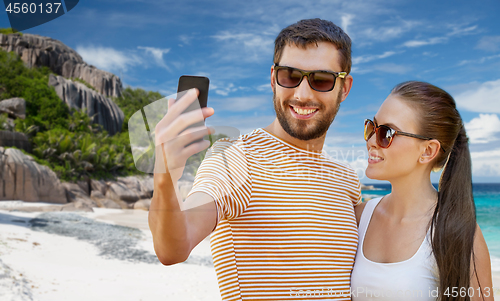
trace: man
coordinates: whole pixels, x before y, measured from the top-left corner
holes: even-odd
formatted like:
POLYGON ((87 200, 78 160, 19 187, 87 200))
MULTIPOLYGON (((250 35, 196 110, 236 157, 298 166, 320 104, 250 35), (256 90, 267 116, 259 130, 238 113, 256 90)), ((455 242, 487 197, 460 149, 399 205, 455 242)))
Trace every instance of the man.
POLYGON ((357 246, 357 229, 353 206, 360 203, 360 184, 355 172, 348 166, 330 159, 322 149, 328 128, 333 121, 341 102, 345 100, 352 86, 350 49, 351 40, 339 27, 328 21, 314 19, 300 21, 282 30, 275 42, 274 65, 271 69, 271 84, 274 94, 273 101, 277 117, 272 124, 235 139, 221 139, 213 145, 198 170, 193 188, 184 202, 177 200, 175 188, 182 173, 182 165, 189 156, 209 146, 206 141, 185 147, 183 146, 209 133, 210 129, 178 135, 186 126, 213 115, 213 108, 204 108, 196 117, 194 112, 179 115, 196 97, 196 92, 190 92, 176 103, 170 102, 169 112, 156 128, 156 139, 168 168, 166 173, 155 173, 155 188, 149 218, 156 253, 163 264, 172 264, 184 261, 195 246, 211 233, 212 253, 223 300, 332 300, 349 300, 350 277, 357 246))

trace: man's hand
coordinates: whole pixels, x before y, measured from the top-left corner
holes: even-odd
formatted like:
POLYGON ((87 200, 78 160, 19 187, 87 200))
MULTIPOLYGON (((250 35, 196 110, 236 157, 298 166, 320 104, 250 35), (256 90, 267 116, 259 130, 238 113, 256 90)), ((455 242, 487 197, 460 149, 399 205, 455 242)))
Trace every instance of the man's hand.
POLYGON ((168 100, 168 110, 166 115, 158 123, 155 128, 155 136, 156 156, 155 173, 161 173, 165 172, 171 175, 172 182, 176 183, 182 175, 187 159, 191 156, 209 147, 211 142, 205 140, 199 142, 191 143, 209 134, 213 134, 214 130, 205 126, 189 128, 185 128, 204 120, 214 114, 213 108, 208 107, 182 114, 187 107, 192 103, 197 100, 198 90, 191 89, 176 102, 173 98, 168 100))
POLYGON ((186 260, 193 248, 203 239, 207 236, 214 227, 216 220, 216 213, 215 204, 212 197, 207 194, 199 192, 191 195, 188 199, 190 204, 199 204, 195 210, 186 208, 177 188, 177 182, 181 177, 188 158, 193 155, 205 149, 210 145, 209 141, 193 142, 214 131, 204 126, 185 130, 188 126, 204 120, 214 114, 214 110, 208 107, 186 113, 182 113, 191 103, 197 99, 198 91, 193 88, 177 101, 169 99, 167 113, 155 127, 155 134, 156 156, 154 178, 154 191, 148 217, 156 254, 163 264, 174 264, 186 260))

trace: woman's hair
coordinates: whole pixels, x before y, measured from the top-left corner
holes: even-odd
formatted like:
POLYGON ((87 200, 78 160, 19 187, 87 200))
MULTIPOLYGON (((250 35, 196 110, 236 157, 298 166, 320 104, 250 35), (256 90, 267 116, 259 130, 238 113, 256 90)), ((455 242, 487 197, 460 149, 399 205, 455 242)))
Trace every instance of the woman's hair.
POLYGON ((419 134, 439 140, 444 151, 439 149, 433 168, 438 169, 444 167, 439 184, 438 193, 438 199, 430 225, 432 249, 435 257, 439 273, 439 300, 470 300, 469 296, 463 297, 451 297, 452 288, 468 290, 470 286, 471 270, 471 257, 473 261, 473 245, 476 226, 476 213, 472 190, 471 161, 467 138, 464 126, 454 100, 448 93, 441 89, 428 83, 415 81, 410 81, 399 84, 392 90, 391 94, 398 97, 418 111, 419 134), (443 294, 448 287, 449 296, 443 294))

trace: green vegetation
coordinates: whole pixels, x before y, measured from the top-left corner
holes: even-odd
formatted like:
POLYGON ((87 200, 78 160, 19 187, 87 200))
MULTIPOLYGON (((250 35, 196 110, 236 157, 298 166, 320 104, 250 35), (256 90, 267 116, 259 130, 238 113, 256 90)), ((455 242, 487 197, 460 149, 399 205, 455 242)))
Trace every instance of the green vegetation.
POLYGON ((95 91, 98 92, 94 87, 84 80, 79 78, 73 77, 75 78, 71 78, 71 81, 76 82, 82 83, 83 84, 90 89, 95 91))
POLYGON ((0 115, 0 130, 8 130, 8 127, 6 123, 7 123, 8 115, 5 113, 1 114, 0 115))
POLYGON ((59 98, 53 88, 48 86, 48 77, 51 70, 45 67, 41 68, 27 68, 19 57, 14 53, 10 53, 0 50, 0 99, 6 99, 16 97, 24 98, 26 102, 26 120, 16 120, 16 130, 21 131, 32 126, 37 127, 38 131, 45 131, 56 128, 60 128, 64 129, 68 127, 69 108, 59 98))
POLYGON ((115 98, 113 99, 117 104, 123 112, 125 116, 123 126, 123 131, 128 131, 128 125, 130 117, 136 112, 145 106, 155 101, 163 98, 164 96, 157 92, 147 91, 139 88, 135 89, 128 87, 122 92, 122 97, 115 98))
POLYGON ((20 33, 18 34, 22 35, 22 32, 20 32, 14 29, 10 28, 0 28, 0 34, 5 34, 20 33))
MULTIPOLYGON (((113 99, 124 112, 125 118, 121 133, 111 136, 99 125, 92 122, 92 118, 83 111, 71 110, 60 100, 53 88, 48 86, 48 77, 51 72, 47 67, 28 69, 17 55, 0 50, 0 100, 15 97, 23 97, 26 101, 26 119, 15 119, 15 131, 22 132, 26 134, 30 140, 33 149, 31 155, 37 163, 50 167, 62 180, 73 181, 86 177, 99 179, 125 175, 142 174, 135 166, 130 145, 128 129, 128 122, 131 116, 145 106, 164 97, 160 93, 135 89, 129 87, 124 90, 121 97, 113 99)), ((195 174, 198 167, 205 155, 204 151, 188 159, 186 171, 195 174)), ((7 119, 3 113, 0 117, 0 130, 7 119)), ((220 135, 215 137, 209 137, 212 143, 217 139, 224 137, 220 135)), ((79 79, 71 79, 82 82, 88 86, 89 84, 79 79)))

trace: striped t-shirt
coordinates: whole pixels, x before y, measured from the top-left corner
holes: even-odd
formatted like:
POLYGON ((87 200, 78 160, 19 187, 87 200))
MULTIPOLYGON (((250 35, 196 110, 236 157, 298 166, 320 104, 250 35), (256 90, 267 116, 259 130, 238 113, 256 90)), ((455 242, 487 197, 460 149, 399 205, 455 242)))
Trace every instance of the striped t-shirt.
POLYGON ((352 270, 358 242, 357 226, 353 206, 361 202, 360 184, 356 173, 347 165, 329 158, 326 152, 313 152, 298 148, 274 136, 262 129, 257 129, 250 133, 233 139, 226 138, 217 141, 207 153, 197 172, 193 187, 190 193, 203 192, 213 197, 218 211, 217 226, 211 236, 211 246, 214 263, 223 300, 350 300, 350 275, 352 270))

